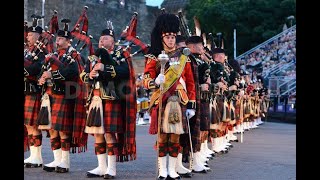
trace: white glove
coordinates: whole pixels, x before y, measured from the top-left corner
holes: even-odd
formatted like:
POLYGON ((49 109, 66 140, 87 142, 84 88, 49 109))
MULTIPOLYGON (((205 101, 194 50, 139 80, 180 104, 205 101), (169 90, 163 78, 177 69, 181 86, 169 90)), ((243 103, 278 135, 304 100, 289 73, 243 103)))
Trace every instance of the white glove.
POLYGON ((195 114, 195 110, 193 109, 187 109, 186 112, 186 116, 188 120, 192 118, 195 114))
POLYGON ((165 82, 165 75, 164 75, 160 73, 155 80, 155 82, 158 86, 159 85, 165 82))

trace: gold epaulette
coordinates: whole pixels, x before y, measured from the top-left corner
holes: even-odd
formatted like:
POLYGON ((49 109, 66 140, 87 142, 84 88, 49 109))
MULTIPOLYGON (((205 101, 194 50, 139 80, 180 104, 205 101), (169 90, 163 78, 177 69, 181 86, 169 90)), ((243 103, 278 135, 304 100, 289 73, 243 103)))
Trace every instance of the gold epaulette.
POLYGON ((152 54, 148 54, 144 55, 147 59, 148 57, 147 64, 150 62, 152 61, 150 60, 153 60, 158 61, 156 57, 157 56, 155 56, 152 54))

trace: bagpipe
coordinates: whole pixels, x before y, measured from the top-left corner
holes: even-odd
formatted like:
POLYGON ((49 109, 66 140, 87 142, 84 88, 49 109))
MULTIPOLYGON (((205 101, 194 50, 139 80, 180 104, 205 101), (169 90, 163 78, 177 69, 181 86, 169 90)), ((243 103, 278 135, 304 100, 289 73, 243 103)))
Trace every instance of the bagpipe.
POLYGON ((83 10, 81 14, 76 23, 71 31, 71 34, 73 38, 72 41, 73 43, 76 39, 77 40, 73 45, 73 46, 75 49, 79 48, 78 51, 80 53, 86 48, 88 48, 89 54, 89 55, 93 55, 95 53, 93 47, 91 40, 93 37, 90 35, 88 35, 88 19, 87 14, 88 6, 84 6, 83 10), (82 22, 82 26, 81 28, 81 24, 82 22), (79 45, 82 44, 81 46, 79 45))
MULTIPOLYGON (((63 67, 67 64, 73 63, 77 61, 77 63, 82 63, 78 61, 80 54, 81 51, 87 47, 89 48, 89 54, 93 53, 92 43, 91 42, 92 36, 86 36, 88 28, 87 24, 88 24, 87 20, 86 11, 88 8, 85 6, 84 10, 75 26, 71 32, 72 38, 74 42, 74 39, 78 39, 77 46, 80 49, 78 50, 70 45, 66 52, 59 60, 58 56, 58 52, 53 53, 49 53, 45 56, 45 60, 43 65, 42 66, 41 71, 39 75, 42 76, 43 72, 48 71, 53 71, 58 70, 61 66, 63 67), (82 30, 85 33, 80 33, 79 30, 80 25, 81 21, 84 21, 84 24, 82 30), (83 42, 83 45, 79 46, 80 42, 83 42)), ((53 15, 49 23, 50 27, 50 30, 46 31, 45 35, 46 35, 50 34, 53 38, 55 36, 54 35, 59 29, 57 14, 57 11, 55 10, 53 15)), ((65 25, 64 29, 68 29, 67 23, 72 22, 68 19, 64 19, 60 21, 65 23, 65 25)), ((52 84, 49 79, 46 84, 50 86, 52 84)), ((42 90, 42 95, 44 92, 44 86, 42 86, 43 92, 42 90)))
MULTIPOLYGON (((35 43, 33 47, 30 51, 26 49, 25 52, 25 57, 30 60, 32 61, 34 60, 38 60, 40 53, 42 53, 47 54, 52 52, 53 50, 53 41, 54 33, 49 31, 50 30, 43 30, 38 39, 35 43), (27 53, 31 55, 27 57, 27 53)), ((31 17, 37 20, 44 18, 43 16, 40 16, 33 14, 31 17)), ((58 11, 54 11, 54 14, 52 20, 49 22, 52 23, 51 21, 53 21, 56 16, 57 12, 58 11)), ((25 29, 28 29, 27 24, 25 24, 25 29)), ((27 35, 27 33, 25 30, 25 35, 27 35)), ((26 40, 25 42, 25 47, 26 45, 26 40)))
POLYGON ((124 53, 125 58, 133 57, 133 56, 138 54, 141 53, 146 54, 150 45, 148 44, 143 43, 139 38, 136 33, 138 12, 134 12, 128 26, 127 25, 120 35, 120 39, 117 41, 116 45, 118 45, 114 54, 117 56, 120 54, 129 50, 130 52, 131 48, 131 47, 135 46, 139 47, 139 49, 133 53, 124 53))
MULTIPOLYGON (((107 50, 103 47, 97 49, 93 55, 88 56, 88 58, 91 63, 92 67, 99 62, 105 65, 110 65, 115 66, 119 65, 123 61, 131 59, 135 55, 142 53, 146 54, 148 51, 149 45, 142 42, 136 34, 137 23, 137 19, 138 13, 135 11, 129 23, 122 32, 119 39, 115 42, 115 49, 112 54, 109 54, 107 50), (130 53, 131 49, 134 45, 140 48, 133 53, 130 53)), ((88 109, 91 103, 91 100, 93 96, 93 90, 95 89, 95 85, 97 80, 94 77, 93 82, 90 86, 88 95, 86 99, 86 103, 85 107, 88 109)), ((113 86, 110 89, 108 97, 114 99, 118 98, 113 91, 114 87, 113 82, 109 82, 107 86, 113 86)), ((108 20, 107 24, 112 30, 112 23, 108 20)))
POLYGON ((181 9, 178 13, 178 16, 180 24, 179 28, 180 28, 181 35, 186 37, 187 38, 191 36, 191 34, 190 30, 183 17, 183 15, 181 9))

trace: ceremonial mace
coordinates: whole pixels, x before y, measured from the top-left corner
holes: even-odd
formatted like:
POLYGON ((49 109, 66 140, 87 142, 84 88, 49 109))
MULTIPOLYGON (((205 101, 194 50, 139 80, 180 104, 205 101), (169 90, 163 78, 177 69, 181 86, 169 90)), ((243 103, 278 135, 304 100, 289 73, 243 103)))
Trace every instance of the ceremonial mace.
MULTIPOLYGON (((194 158, 193 149, 192 142, 191 133, 189 120, 190 120, 189 116, 187 116, 188 133, 189 134, 190 150, 191 151, 190 154, 189 169, 192 170, 193 168, 193 156, 194 158)), ((192 56, 190 49, 188 48, 184 48, 183 50, 183 54, 187 56, 189 56, 191 54, 192 56)))
MULTIPOLYGON (((157 153, 156 170, 156 179, 158 178, 159 172, 158 162, 159 152, 159 148, 160 130, 162 114, 162 107, 163 89, 163 84, 164 83, 160 82, 160 92, 159 101, 158 118, 158 123, 157 140, 157 153)), ((161 54, 159 54, 157 59, 159 60, 161 66, 160 73, 160 74, 164 75, 164 68, 166 63, 168 62, 169 58, 167 54, 166 54, 164 50, 162 50, 161 54)))

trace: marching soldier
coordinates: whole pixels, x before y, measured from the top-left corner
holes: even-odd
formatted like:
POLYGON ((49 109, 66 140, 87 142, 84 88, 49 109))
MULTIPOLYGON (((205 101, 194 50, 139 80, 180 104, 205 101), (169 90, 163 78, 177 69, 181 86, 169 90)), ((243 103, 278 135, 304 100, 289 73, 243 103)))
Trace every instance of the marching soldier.
POLYGON ((199 106, 200 123, 198 127, 194 122, 191 126, 194 132, 196 128, 199 128, 200 134, 194 133, 190 133, 194 136, 198 136, 198 139, 200 139, 199 148, 194 150, 194 155, 192 163, 193 172, 204 173, 210 169, 206 162, 212 157, 212 153, 207 151, 204 146, 204 141, 207 140, 208 133, 209 127, 209 104, 210 100, 209 91, 209 85, 208 80, 210 80, 209 76, 210 68, 208 63, 203 60, 201 56, 204 52, 203 41, 201 37, 197 36, 191 36, 186 40, 186 44, 192 53, 189 57, 196 68, 195 70, 198 75, 198 79, 196 85, 200 89, 196 89, 199 91, 200 95, 199 99, 200 103, 199 102, 200 108, 199 106))
POLYGON ((151 97, 150 103, 151 117, 151 122, 149 130, 149 134, 158 134, 157 144, 158 148, 158 160, 159 170, 158 179, 166 179, 168 177, 175 179, 180 179, 180 177, 175 170, 179 148, 180 148, 179 141, 180 134, 188 133, 189 129, 187 121, 195 115, 195 102, 196 98, 195 86, 191 64, 186 55, 182 54, 181 50, 176 49, 176 37, 179 30, 179 18, 173 14, 162 13, 157 19, 151 34, 151 46, 149 50, 149 54, 146 55, 146 63, 144 73, 144 85, 146 88, 154 91, 151 97), (163 67, 160 63, 168 57, 169 60, 163 67), (169 154, 169 160, 167 164, 167 154, 169 154), (159 86, 164 88, 160 91, 159 86))
POLYGON ((73 96, 77 93, 78 89, 71 89, 70 86, 76 84, 79 74, 79 63, 81 58, 76 50, 70 45, 71 33, 69 27, 70 19, 63 19, 64 28, 57 31, 56 44, 57 50, 56 54, 51 54, 46 57, 43 67, 43 72, 39 80, 38 79, 39 85, 43 85, 44 93, 42 96, 41 108, 39 114, 39 129, 49 130, 51 147, 55 159, 50 163, 44 165, 43 169, 48 172, 56 171, 58 173, 64 173, 69 172, 70 166, 70 149, 73 148, 71 143, 73 128, 75 99, 73 96))
POLYGON ((41 167, 43 162, 42 159, 41 148, 42 150, 42 135, 41 130, 38 129, 37 122, 38 113, 40 108, 41 88, 37 84, 37 77, 41 71, 41 67, 45 57, 45 53, 41 47, 36 47, 40 44, 41 34, 43 30, 39 25, 38 27, 38 21, 41 17, 33 15, 33 25, 27 28, 27 33, 26 40, 27 49, 25 49, 24 68, 24 92, 25 96, 24 109, 24 123, 27 130, 27 134, 28 144, 30 152, 30 157, 24 160, 25 167, 41 167))
POLYGON ((226 140, 225 135, 226 125, 229 120, 226 116, 227 113, 226 108, 226 101, 224 93, 227 90, 228 86, 227 86, 229 79, 228 73, 226 72, 224 63, 226 58, 224 49, 221 47, 216 47, 212 49, 212 56, 214 61, 210 64, 211 68, 210 73, 211 80, 214 97, 212 113, 213 118, 211 122, 210 127, 212 133, 211 137, 213 137, 212 146, 212 150, 217 153, 221 152, 226 153, 228 152, 225 140, 226 140))
POLYGON ((84 83, 90 84, 91 90, 89 90, 88 104, 88 115, 86 125, 85 132, 89 134, 93 134, 95 138, 95 151, 98 161, 98 167, 87 172, 86 177, 104 177, 104 179, 113 179, 116 175, 116 161, 122 162, 136 159, 135 127, 136 123, 136 97, 135 88, 135 77, 129 51, 114 51, 115 37, 112 23, 108 20, 107 28, 102 31, 99 41, 99 47, 93 56, 89 56, 89 60, 85 70, 80 76, 84 83))

